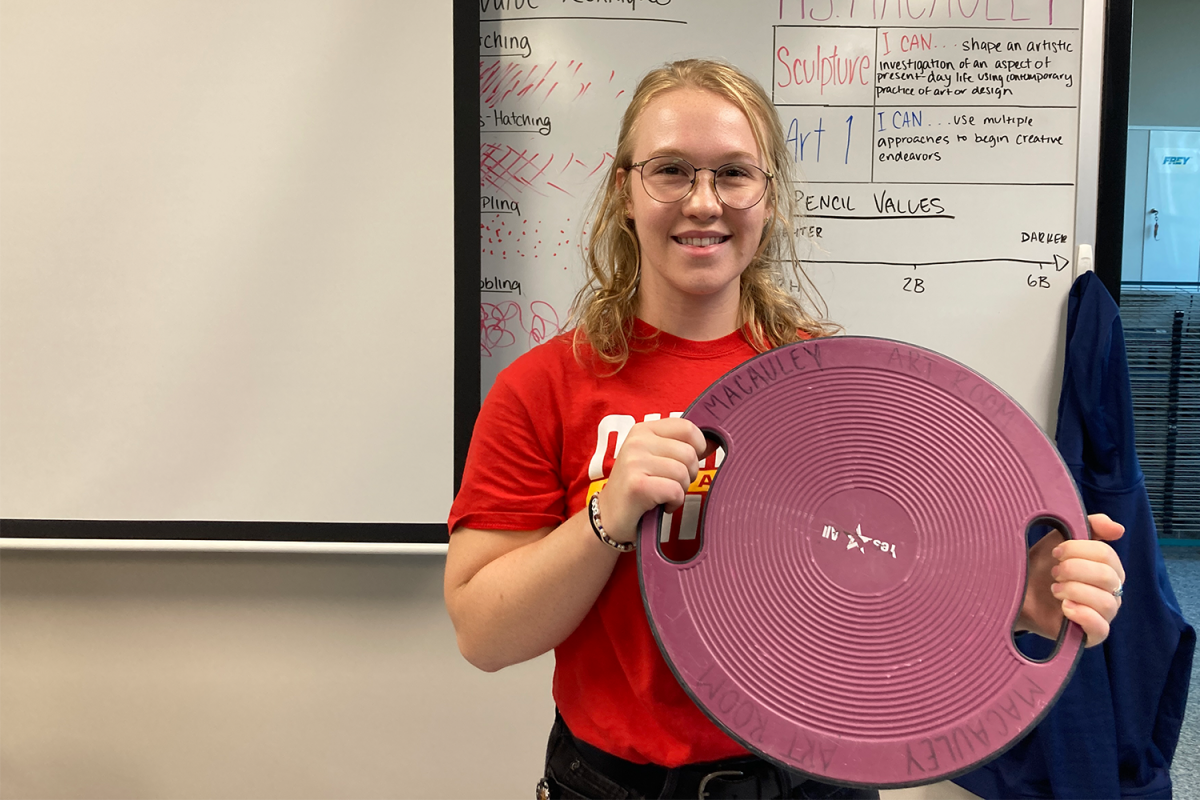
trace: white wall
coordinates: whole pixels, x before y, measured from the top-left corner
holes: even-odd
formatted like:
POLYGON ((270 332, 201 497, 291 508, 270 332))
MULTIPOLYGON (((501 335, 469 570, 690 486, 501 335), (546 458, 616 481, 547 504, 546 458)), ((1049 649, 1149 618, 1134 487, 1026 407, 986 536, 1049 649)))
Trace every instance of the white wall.
MULTIPOLYGON (((552 655, 490 675, 470 667, 458 654, 441 593, 442 556, 377 556, 89 553, 9 550, 0 557, 0 795, 3 800, 100 800, 356 798, 530 798, 541 771, 546 736, 554 716, 550 692, 552 655)), ((890 800, 974 797, 953 784, 883 793, 890 800)))
POLYGON ((0 798, 21 798, 523 798, 532 796, 554 712, 550 694, 551 655, 489 676, 459 657, 440 591, 444 559, 437 556, 330 556, 3 552, 0 567, 0 798))

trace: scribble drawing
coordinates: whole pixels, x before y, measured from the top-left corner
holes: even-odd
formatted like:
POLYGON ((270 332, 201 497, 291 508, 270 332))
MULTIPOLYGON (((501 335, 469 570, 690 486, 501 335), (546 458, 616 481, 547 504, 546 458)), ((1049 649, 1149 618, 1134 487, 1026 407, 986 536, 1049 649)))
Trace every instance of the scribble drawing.
POLYGON ((490 357, 495 349, 510 346, 516 342, 515 336, 509 328, 509 324, 515 317, 520 324, 521 308, 516 302, 507 302, 496 304, 486 303, 481 303, 481 351, 483 356, 490 357))
POLYGON ((557 310, 547 302, 538 300, 529 304, 529 325, 525 324, 523 308, 516 301, 508 301, 496 304, 481 302, 481 356, 492 357, 495 350, 512 346, 518 342, 514 331, 518 328, 527 334, 528 347, 532 347, 562 332, 562 322, 557 310))
POLYGON ((558 313, 550 304, 543 301, 533 301, 530 305, 531 321, 528 329, 530 346, 534 346, 560 333, 562 329, 558 313))

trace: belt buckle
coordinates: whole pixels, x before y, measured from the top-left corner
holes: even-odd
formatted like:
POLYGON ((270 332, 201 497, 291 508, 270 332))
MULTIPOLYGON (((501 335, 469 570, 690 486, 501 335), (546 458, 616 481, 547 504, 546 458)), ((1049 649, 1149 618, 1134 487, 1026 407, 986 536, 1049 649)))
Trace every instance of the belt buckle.
POLYGON ((718 771, 712 772, 704 776, 699 784, 698 793, 698 800, 707 800, 708 796, 706 788, 710 781, 718 778, 727 777, 743 777, 744 773, 740 771, 732 770, 718 771))

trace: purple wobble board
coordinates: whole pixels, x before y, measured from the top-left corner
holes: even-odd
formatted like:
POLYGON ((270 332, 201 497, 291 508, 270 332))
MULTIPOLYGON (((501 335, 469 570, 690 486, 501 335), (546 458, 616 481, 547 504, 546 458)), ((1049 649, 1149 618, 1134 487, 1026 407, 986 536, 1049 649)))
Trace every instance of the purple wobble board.
POLYGON ((1032 662, 1017 651, 1010 635, 1026 589, 1026 528, 1040 520, 1054 520, 1074 538, 1088 538, 1087 522, 1076 487, 1052 443, 1016 402, 977 373, 943 355, 901 342, 865 337, 840 337, 779 347, 736 368, 708 388, 684 415, 723 443, 726 451, 702 513, 699 553, 684 563, 669 561, 658 547, 663 510, 649 512, 640 523, 638 562, 645 608, 663 655, 683 686, 703 711, 733 738, 763 757, 826 781, 858 786, 899 787, 935 782, 968 770, 1009 748, 1048 711, 1071 675, 1084 642, 1081 628, 1065 624, 1055 654, 1045 662, 1032 662))

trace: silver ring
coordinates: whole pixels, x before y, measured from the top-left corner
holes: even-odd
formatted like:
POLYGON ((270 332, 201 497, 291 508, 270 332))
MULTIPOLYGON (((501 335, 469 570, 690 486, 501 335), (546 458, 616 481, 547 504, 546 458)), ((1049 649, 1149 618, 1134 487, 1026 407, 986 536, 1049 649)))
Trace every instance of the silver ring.
POLYGON ((1111 592, 1114 597, 1119 598, 1123 597, 1124 591, 1123 583, 1119 584, 1117 588, 1111 592))

